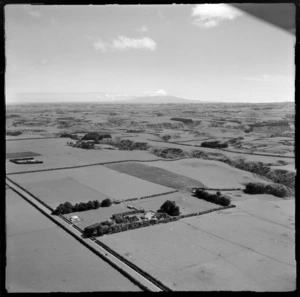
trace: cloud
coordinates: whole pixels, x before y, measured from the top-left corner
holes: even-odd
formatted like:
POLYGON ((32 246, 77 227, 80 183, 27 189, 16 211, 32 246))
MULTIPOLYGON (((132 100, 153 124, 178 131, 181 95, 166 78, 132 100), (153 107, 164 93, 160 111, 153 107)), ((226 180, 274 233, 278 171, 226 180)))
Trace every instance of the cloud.
POLYGON ((157 45, 155 41, 148 37, 144 37, 140 39, 129 38, 129 37, 124 36, 120 36, 110 41, 112 42, 106 42, 99 39, 93 43, 95 50, 101 50, 102 52, 106 52, 109 50, 117 50, 121 51, 129 49, 141 49, 154 51, 155 50, 157 45))
POLYGON ((110 45, 107 43, 100 40, 99 40, 95 42, 94 41, 94 45, 93 43, 95 50, 101 50, 102 52, 106 52, 108 49, 110 45))
POLYGON ((167 92, 161 89, 157 91, 156 94, 159 95, 167 95, 167 92))
POLYGON ((155 92, 143 92, 143 93, 138 95, 139 97, 150 96, 165 96, 169 94, 165 91, 161 89, 155 92))
POLYGON ((192 8, 193 25, 194 24, 200 27, 206 28, 210 28, 218 26, 223 21, 233 20, 242 15, 241 11, 226 4, 199 4, 192 8))
POLYGON ((50 61, 49 60, 48 58, 42 58, 44 59, 37 60, 32 66, 33 69, 37 70, 41 70, 48 66, 50 61))
POLYGON ((46 58, 45 58, 41 60, 40 63, 41 65, 45 65, 48 64, 49 60, 46 58))
POLYGON ((155 50, 156 48, 156 43, 150 38, 146 37, 139 39, 132 39, 125 36, 119 36, 118 38, 113 40, 112 45, 113 48, 120 50, 124 50, 128 48, 139 49, 155 50))
POLYGON ((39 18, 43 15, 40 11, 32 9, 32 6, 30 5, 25 5, 24 8, 25 11, 31 16, 35 18, 39 18))
POLYGON ((32 11, 29 12, 30 15, 34 17, 38 18, 42 16, 42 13, 41 12, 32 10, 32 11))
POLYGON ((143 26, 139 28, 138 27, 137 31, 142 32, 147 32, 148 31, 148 27, 147 26, 143 26))
POLYGON ((281 75, 268 75, 264 74, 266 75, 262 75, 255 77, 244 77, 241 79, 248 81, 252 81, 269 82, 280 81, 284 81, 289 79, 289 77, 281 75))

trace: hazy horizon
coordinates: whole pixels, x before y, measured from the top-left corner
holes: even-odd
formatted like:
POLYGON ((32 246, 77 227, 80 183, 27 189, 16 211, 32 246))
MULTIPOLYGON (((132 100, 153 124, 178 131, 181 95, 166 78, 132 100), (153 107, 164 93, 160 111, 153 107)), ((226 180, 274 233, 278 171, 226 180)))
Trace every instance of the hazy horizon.
MULTIPOLYGON (((56 96, 64 94, 130 94, 152 94, 159 93, 191 100, 219 102, 251 102, 255 103, 282 102, 294 102, 295 74, 294 56, 295 36, 285 31, 225 4, 203 4, 185 5, 90 5, 83 6, 69 5, 5 5, 6 66, 5 81, 6 103, 25 103, 23 94, 40 95, 35 100, 43 102, 48 99, 43 94, 52 94, 56 96)), ((87 98, 77 99, 85 102, 87 98)), ((60 97, 53 101, 61 101, 60 97)))
MULTIPOLYGON (((99 99, 98 97, 99 93, 23 93, 22 95, 30 95, 34 97, 30 100, 26 99, 24 101, 24 97, 19 100, 11 101, 6 101, 6 105, 31 104, 56 104, 89 103, 99 103, 110 104, 108 103, 117 104, 139 104, 143 99, 143 95, 133 96, 129 95, 125 98, 117 95, 115 98, 109 98, 99 99), (136 98, 141 100, 138 102, 133 102, 136 98), (79 95, 80 98, 76 100, 79 95), (43 100, 39 99, 43 98, 43 100)), ((266 101, 254 102, 238 101, 204 100, 197 100, 189 98, 181 98, 179 99, 187 100, 181 103, 170 103, 166 102, 166 104, 204 104, 208 103, 235 104, 258 104, 295 103, 292 101, 266 101)), ((149 104, 164 104, 163 96, 159 96, 160 101, 154 103, 147 103, 149 104)), ((169 94, 165 97, 173 97, 180 98, 169 94)))

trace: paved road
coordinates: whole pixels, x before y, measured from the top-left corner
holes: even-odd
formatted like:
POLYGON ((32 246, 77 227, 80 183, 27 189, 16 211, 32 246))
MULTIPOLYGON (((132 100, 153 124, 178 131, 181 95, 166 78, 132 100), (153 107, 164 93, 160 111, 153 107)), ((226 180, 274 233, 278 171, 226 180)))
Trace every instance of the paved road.
POLYGON ((138 267, 134 268, 135 265, 129 262, 132 265, 129 265, 120 259, 123 257, 115 252, 113 253, 107 249, 103 243, 95 238, 90 238, 82 239, 82 230, 75 225, 74 225, 62 216, 55 216, 51 215, 51 209, 45 205, 36 200, 36 198, 27 191, 24 191, 19 185, 12 181, 8 178, 6 178, 6 185, 18 194, 50 219, 82 243, 99 256, 110 264, 115 268, 125 275, 131 280, 145 290, 157 292, 164 291, 172 291, 166 287, 158 281, 153 279, 149 275, 147 276, 145 272, 141 271, 138 267))

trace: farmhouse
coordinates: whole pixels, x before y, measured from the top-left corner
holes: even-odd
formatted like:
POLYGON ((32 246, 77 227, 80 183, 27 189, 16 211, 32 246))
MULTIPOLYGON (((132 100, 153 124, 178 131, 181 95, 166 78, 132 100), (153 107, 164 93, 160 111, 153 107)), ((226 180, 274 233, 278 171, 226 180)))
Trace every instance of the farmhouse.
POLYGON ((147 212, 141 217, 147 220, 149 220, 154 219, 155 215, 156 214, 152 211, 149 211, 147 212))
POLYGON ((69 218, 72 223, 78 221, 80 221, 80 218, 78 216, 74 215, 69 218))

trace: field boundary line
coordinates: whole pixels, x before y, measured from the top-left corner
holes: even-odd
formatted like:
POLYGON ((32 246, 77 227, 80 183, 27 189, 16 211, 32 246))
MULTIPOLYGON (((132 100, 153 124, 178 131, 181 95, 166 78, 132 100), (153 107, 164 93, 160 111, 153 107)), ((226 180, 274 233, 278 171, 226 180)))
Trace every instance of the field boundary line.
MULTIPOLYGON (((146 286, 142 284, 127 272, 115 263, 111 259, 107 258, 107 254, 104 255, 98 250, 82 238, 72 231, 72 227, 82 234, 83 232, 79 227, 69 222, 66 227, 63 223, 56 219, 48 213, 33 201, 32 201, 27 197, 14 188, 7 184, 10 189, 11 189, 19 195, 43 214, 56 224, 60 226, 64 230, 85 246, 90 250, 96 254, 101 258, 112 266, 124 276, 129 279, 143 290, 150 291, 146 286)), ((157 287, 161 290, 166 291, 172 291, 168 287, 163 284, 131 262, 124 258, 106 245, 95 238, 91 238, 90 240, 100 246, 114 257, 134 271, 148 281, 157 287)), ((19 185, 15 183, 11 183, 16 187, 19 188, 19 185)), ((30 196, 32 195, 27 191, 23 191, 30 196)), ((65 217, 63 222, 67 223, 65 217)))
POLYGON ((6 175, 6 179, 8 180, 17 187, 18 187, 29 195, 41 204, 46 208, 52 212, 53 210, 54 209, 49 206, 44 202, 30 192, 25 188, 21 186, 12 180, 8 177, 6 175))
POLYGON ((122 200, 122 202, 133 201, 137 200, 150 198, 166 195, 178 192, 180 190, 174 190, 170 191, 157 194, 146 196, 131 198, 124 200, 122 200))
MULTIPOLYGON (((239 154, 253 155, 260 156, 274 157, 285 158, 295 159, 295 156, 287 156, 277 155, 265 154, 251 153, 235 151, 219 148, 208 148, 210 149, 217 150, 234 153, 239 154)), ((147 139, 147 140, 155 142, 159 142, 168 144, 173 144, 186 146, 195 147, 206 148, 199 145, 195 145, 187 144, 176 142, 165 141, 159 140, 153 140, 147 139)))
POLYGON ((47 137, 31 138, 26 138, 10 139, 6 139, 6 141, 15 141, 28 140, 32 140, 47 139, 52 139, 63 138, 61 137, 57 137, 53 136, 55 137, 47 137))
POLYGON ((205 233, 210 234, 210 235, 220 239, 242 247, 255 253, 259 254, 276 262, 284 264, 288 266, 295 267, 295 265, 279 260, 273 257, 258 251, 253 248, 247 246, 241 243, 233 241, 233 240, 225 238, 226 237, 221 236, 207 230, 201 228, 197 226, 192 225, 187 222, 181 221, 185 224, 192 226, 192 227, 202 231, 205 233))
POLYGON ((73 232, 63 224, 54 218, 49 214, 27 198, 21 193, 15 189, 9 186, 9 188, 20 196, 49 219, 81 243, 91 251, 94 253, 110 265, 127 278, 131 280, 131 281, 142 289, 148 291, 148 288, 145 287, 115 264, 106 257, 101 254, 100 252, 91 246, 86 242, 79 236, 73 232))
POLYGON ((5 175, 12 175, 29 173, 42 172, 59 170, 70 169, 82 168, 87 167, 103 165, 119 163, 132 162, 147 162, 166 161, 178 161, 184 159, 190 159, 193 157, 182 157, 184 158, 168 159, 163 159, 141 160, 127 160, 113 161, 96 163, 80 165, 71 166, 52 168, 45 169, 41 169, 26 171, 14 172, 8 173, 5 175))

